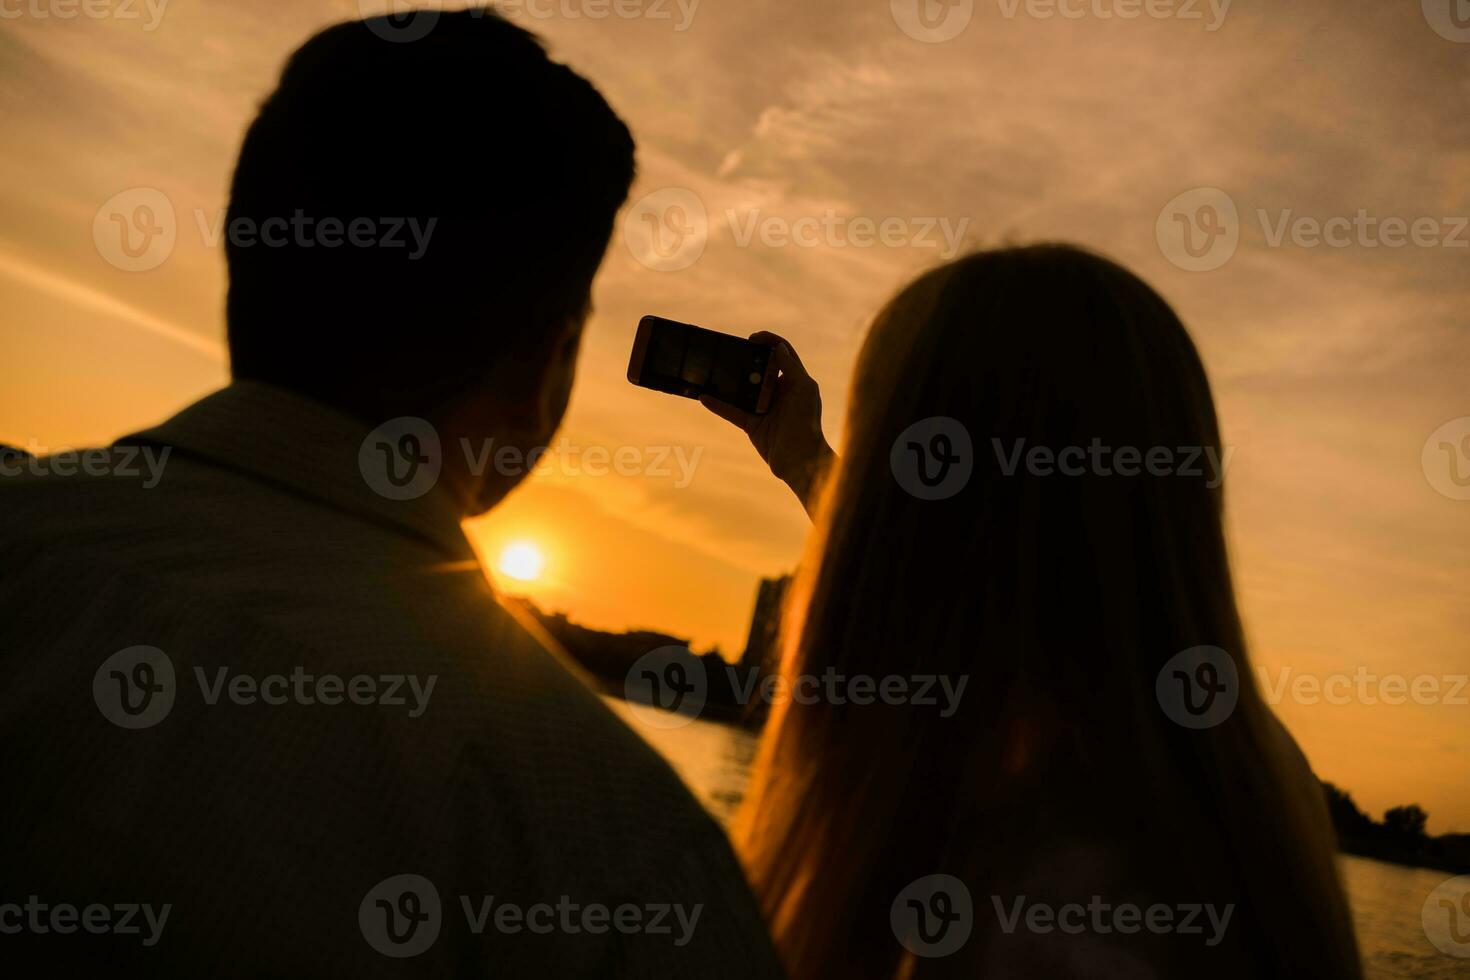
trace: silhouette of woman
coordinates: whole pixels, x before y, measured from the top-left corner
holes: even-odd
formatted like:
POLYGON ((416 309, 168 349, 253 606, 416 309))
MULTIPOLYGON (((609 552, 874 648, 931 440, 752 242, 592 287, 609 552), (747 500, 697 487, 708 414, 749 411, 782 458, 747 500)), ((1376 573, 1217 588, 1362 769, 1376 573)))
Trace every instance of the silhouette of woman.
POLYGON ((777 349, 784 373, 773 412, 758 419, 712 403, 710 409, 738 424, 812 512, 816 526, 788 599, 780 648, 786 681, 826 674, 875 680, 870 698, 807 698, 775 707, 735 836, 789 973, 805 977, 1361 976, 1353 928, 1335 867, 1333 838, 1320 787, 1256 688, 1235 601, 1222 521, 1224 452, 1203 364, 1178 317, 1148 285, 1115 264, 1069 246, 1046 245, 976 253, 928 272, 900 292, 875 319, 856 367, 841 459, 822 440, 818 388, 786 345, 777 349), (955 705, 914 696, 934 677, 967 682, 955 705))

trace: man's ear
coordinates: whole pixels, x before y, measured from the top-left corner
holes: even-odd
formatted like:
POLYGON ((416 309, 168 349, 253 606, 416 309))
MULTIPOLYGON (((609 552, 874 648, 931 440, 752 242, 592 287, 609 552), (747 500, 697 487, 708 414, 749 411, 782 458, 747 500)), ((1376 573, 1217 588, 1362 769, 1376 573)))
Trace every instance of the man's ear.
POLYGON ((586 313, 564 319, 554 334, 554 345, 542 362, 542 374, 540 379, 538 406, 541 412, 540 431, 550 433, 558 428, 565 413, 575 377, 575 372, 586 321, 586 313))

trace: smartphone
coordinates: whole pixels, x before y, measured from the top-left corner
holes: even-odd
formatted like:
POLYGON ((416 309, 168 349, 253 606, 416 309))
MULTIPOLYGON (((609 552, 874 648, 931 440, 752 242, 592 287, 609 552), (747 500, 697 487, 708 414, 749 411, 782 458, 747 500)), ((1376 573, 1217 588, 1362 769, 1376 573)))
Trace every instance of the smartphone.
POLYGON ((644 316, 639 323, 628 371, 628 379, 634 385, 695 399, 707 395, 755 414, 764 414, 769 408, 778 371, 771 356, 772 347, 696 326, 655 316, 644 316))

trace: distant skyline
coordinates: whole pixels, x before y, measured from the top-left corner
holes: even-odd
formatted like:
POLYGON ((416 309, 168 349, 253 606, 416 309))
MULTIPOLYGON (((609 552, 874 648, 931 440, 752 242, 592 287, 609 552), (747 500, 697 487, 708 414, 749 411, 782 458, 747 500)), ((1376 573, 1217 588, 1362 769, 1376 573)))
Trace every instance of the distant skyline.
MULTIPOLYGON (((1126 3, 1066 4, 1081 17, 1036 16, 1044 4, 937 2, 917 21, 908 0, 631 4, 638 16, 596 16, 592 0, 501 6, 600 87, 638 136, 640 176, 600 278, 560 459, 469 532, 488 564, 511 541, 534 540, 547 562, 528 594, 594 628, 658 628, 736 653, 743 645, 758 580, 793 568, 807 527, 802 510, 737 434, 695 404, 629 387, 623 373, 638 317, 652 312, 741 334, 766 328, 789 336, 824 387, 827 435, 840 447, 849 373, 870 315, 899 285, 960 247, 1061 237, 1097 249, 1135 269, 1176 305, 1206 358, 1232 455, 1226 485, 1234 563, 1254 659, 1267 678, 1450 677, 1470 672, 1470 502, 1437 491, 1422 457, 1431 432, 1470 415, 1470 255, 1455 224, 1470 213, 1470 42, 1416 3, 1197 4, 1203 19, 1114 16, 1126 3), (588 448, 637 451, 632 472, 588 473, 588 448)), ((157 421, 223 382, 224 254, 214 237, 242 130, 291 50, 320 26, 386 5, 320 0, 265 7, 202 0, 140 8, 142 19, 18 16, 0 21, 0 323, 0 442, 43 447, 96 444, 157 421), (129 272, 108 240, 110 213, 137 216, 138 188, 160 194, 172 214, 173 247, 155 269, 129 272)), ((1431 832, 1470 831, 1470 707, 1455 704, 1313 703, 1289 686, 1277 707, 1323 778, 1350 788, 1366 811, 1416 801, 1429 811, 1431 832)), ((507 94, 455 92, 470 126, 507 94)))

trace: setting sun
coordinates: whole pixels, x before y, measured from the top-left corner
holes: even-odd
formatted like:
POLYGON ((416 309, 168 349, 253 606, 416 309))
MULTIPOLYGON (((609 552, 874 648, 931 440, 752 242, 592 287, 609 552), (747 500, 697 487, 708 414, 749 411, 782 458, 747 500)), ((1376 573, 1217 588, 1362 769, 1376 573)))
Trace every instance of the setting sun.
POLYGON ((528 542, 516 542, 507 546, 501 553, 498 566, 502 574, 519 581, 533 581, 539 578, 545 565, 545 559, 541 550, 535 545, 528 542))

